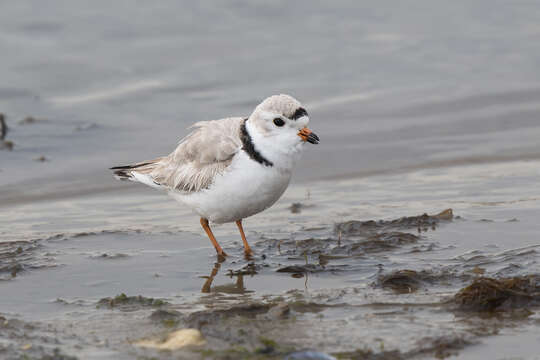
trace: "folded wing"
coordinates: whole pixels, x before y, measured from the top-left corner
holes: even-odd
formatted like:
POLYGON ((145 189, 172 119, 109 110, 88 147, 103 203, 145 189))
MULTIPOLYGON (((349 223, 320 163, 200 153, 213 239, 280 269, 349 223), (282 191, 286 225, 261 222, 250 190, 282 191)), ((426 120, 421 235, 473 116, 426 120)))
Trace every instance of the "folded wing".
POLYGON ((112 168, 118 178, 141 182, 154 187, 190 192, 195 192, 209 187, 212 183, 215 176, 224 171, 230 164, 235 154, 241 149, 242 145, 240 138, 240 129, 243 119, 241 117, 199 122, 193 125, 194 130, 180 142, 177 148, 168 156, 131 165, 112 168))

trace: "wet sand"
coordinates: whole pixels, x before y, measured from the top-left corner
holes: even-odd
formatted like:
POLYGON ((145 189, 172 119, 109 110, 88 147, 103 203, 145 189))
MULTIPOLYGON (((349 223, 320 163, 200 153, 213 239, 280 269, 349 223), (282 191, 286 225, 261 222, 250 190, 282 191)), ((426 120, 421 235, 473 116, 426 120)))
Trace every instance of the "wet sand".
POLYGON ((147 4, 137 7, 106 3, 4 4, 0 16, 0 110, 8 127, 0 144, 0 358, 75 359, 257 358, 322 359, 510 358, 531 359, 537 358, 539 294, 540 142, 540 81, 537 77, 540 7, 532 3, 457 2, 437 5, 423 0, 405 5, 343 1, 332 5, 307 2, 204 4, 147 4), (245 260, 235 225, 216 226, 215 234, 231 257, 219 264, 196 216, 163 194, 142 186, 114 181, 107 167, 168 154, 192 122, 234 115, 247 115, 262 98, 277 92, 290 93, 305 103, 322 144, 308 147, 289 188, 274 207, 243 222, 256 257, 245 260))
MULTIPOLYGON (((2 234, 2 292, 1 307, 5 323, 4 352, 9 356, 52 354, 57 347, 65 354, 87 358, 168 358, 171 352, 135 345, 141 341, 161 343, 170 333, 187 328, 199 330, 204 343, 173 350, 181 358, 238 358, 245 357, 282 358, 309 349, 341 358, 415 358, 456 355, 465 358, 484 358, 499 342, 490 337, 500 338, 501 343, 520 343, 519 355, 525 358, 536 355, 536 348, 528 336, 538 330, 538 285, 527 279, 532 295, 514 303, 506 298, 494 307, 462 308, 459 291, 481 278, 505 279, 539 274, 537 221, 540 211, 535 189, 539 163, 530 161, 426 170, 399 175, 314 182, 292 186, 275 207, 246 221, 247 234, 257 255, 251 260, 243 259, 240 239, 231 225, 216 227, 216 234, 231 257, 218 264, 209 243, 198 229, 196 217, 178 208, 172 200, 137 185, 113 195, 107 194, 10 206, 10 214, 2 217, 2 234), (56 211, 38 222, 48 208, 56 211), (520 180, 520 191, 516 194, 514 182, 520 180)), ((498 356, 513 356, 512 347, 499 347, 498 356)))

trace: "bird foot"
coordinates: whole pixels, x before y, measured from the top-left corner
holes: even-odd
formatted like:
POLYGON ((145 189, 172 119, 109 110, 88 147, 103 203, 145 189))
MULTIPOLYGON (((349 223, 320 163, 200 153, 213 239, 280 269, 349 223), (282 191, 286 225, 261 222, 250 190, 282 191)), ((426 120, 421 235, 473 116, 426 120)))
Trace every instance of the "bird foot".
POLYGON ((221 263, 225 261, 227 256, 229 255, 223 251, 217 253, 217 259, 218 263, 221 263))
POLYGON ((254 252, 249 248, 244 250, 244 255, 247 260, 251 260, 253 258, 254 254, 254 252))

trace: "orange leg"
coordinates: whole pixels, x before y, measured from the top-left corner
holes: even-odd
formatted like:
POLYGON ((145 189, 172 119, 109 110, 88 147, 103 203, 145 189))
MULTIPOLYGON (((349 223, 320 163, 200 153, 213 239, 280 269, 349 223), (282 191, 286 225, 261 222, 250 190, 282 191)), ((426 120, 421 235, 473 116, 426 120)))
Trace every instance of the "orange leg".
POLYGON ((237 220, 236 223, 241 235, 244 246, 244 252, 247 257, 252 256, 253 254, 253 252, 250 247, 247 241, 243 228, 242 224, 242 220, 237 220))
POLYGON ((217 254, 222 257, 227 256, 227 254, 226 254, 218 243, 213 234, 210 228, 209 224, 208 219, 202 218, 201 217, 200 222, 207 235, 211 241, 216 250, 217 254))
POLYGON ((207 279, 203 285, 202 289, 201 290, 202 293, 210 293, 211 291, 211 286, 214 279, 216 275, 217 275, 221 265, 218 261, 217 263, 215 263, 211 273, 210 276, 206 277, 207 279))

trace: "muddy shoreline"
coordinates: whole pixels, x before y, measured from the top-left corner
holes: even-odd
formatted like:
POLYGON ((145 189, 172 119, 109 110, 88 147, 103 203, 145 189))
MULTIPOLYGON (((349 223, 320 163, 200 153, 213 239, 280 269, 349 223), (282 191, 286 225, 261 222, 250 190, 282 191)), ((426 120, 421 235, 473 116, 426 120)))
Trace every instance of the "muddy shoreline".
MULTIPOLYGON (((52 359, 103 358, 135 358, 266 359, 409 359, 458 357, 480 346, 487 339, 509 330, 539 325, 540 281, 534 266, 526 266, 527 261, 536 263, 538 244, 487 254, 466 253, 443 260, 439 257, 456 246, 442 242, 441 234, 459 234, 462 227, 512 225, 524 220, 472 219, 448 209, 440 212, 388 219, 354 220, 299 227, 287 238, 275 233, 251 234, 256 257, 244 260, 238 241, 225 234, 226 249, 232 255, 224 262, 217 262, 207 253, 208 247, 198 248, 192 234, 146 229, 105 230, 57 234, 41 239, 2 242, 0 253, 0 286, 11 294, 12 300, 2 301, 1 338, 0 354, 9 359, 27 358, 52 359), (21 306, 20 299, 32 295, 31 287, 49 281, 50 290, 36 289, 42 298, 21 306), (193 262, 194 258, 203 258, 211 269, 204 272, 193 262), (81 283, 70 291, 58 283, 74 284, 73 280, 81 283), (194 268, 190 275, 179 275, 178 270, 194 268), (121 287, 129 290, 95 296, 121 287), (182 291, 177 287, 181 278, 185 282, 182 291), (152 252, 144 249, 154 243, 152 252), (130 285, 124 282, 143 281, 130 285)), ((298 218, 320 210, 322 206, 305 199, 282 207, 298 218)))
POLYGON ((53 1, 47 2, 4 2, 0 14, 0 116, 4 120, 0 127, 0 359, 161 359, 174 358, 407 359, 418 358, 487 359, 537 359, 540 327, 536 290, 540 264, 540 190, 540 99, 540 47, 540 6, 534 2, 438 2, 419 0, 413 3, 284 1, 260 2, 150 2, 131 4, 98 0, 90 3, 53 1), (244 221, 244 230, 257 255, 249 261, 242 257, 242 242, 233 223, 212 228, 230 258, 220 264, 194 215, 163 194, 143 186, 115 182, 108 167, 167 155, 196 121, 248 115, 262 99, 276 93, 288 93, 302 102, 310 117, 310 128, 321 137, 321 143, 306 150, 284 195, 273 207, 244 221))

